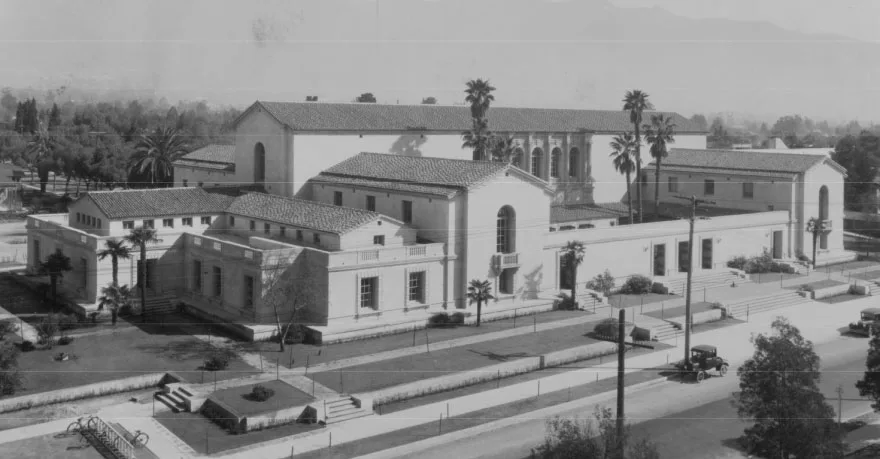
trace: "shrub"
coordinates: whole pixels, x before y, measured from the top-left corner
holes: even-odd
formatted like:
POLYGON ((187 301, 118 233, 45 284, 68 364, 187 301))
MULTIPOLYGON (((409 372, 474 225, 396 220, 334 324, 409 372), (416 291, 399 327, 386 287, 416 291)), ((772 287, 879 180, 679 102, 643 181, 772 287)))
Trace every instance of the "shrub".
POLYGON ((808 284, 802 284, 799 289, 802 291, 810 292, 814 292, 814 287, 808 284))
POLYGON ((744 256, 737 256, 728 261, 727 264, 728 267, 737 269, 741 270, 745 270, 745 267, 748 261, 748 259, 744 256))
POLYGON ((722 303, 718 302, 714 302, 709 305, 709 307, 712 309, 724 309, 724 307, 722 303))
POLYGON ((32 351, 36 348, 33 342, 29 340, 26 340, 21 343, 20 347, 22 352, 27 352, 32 351))
POLYGON ((11 335, 15 333, 16 329, 15 324, 11 321, 8 320, 4 321, 0 321, 0 340, 4 340, 7 335, 11 335))
POLYGON ((557 302, 557 310, 576 310, 576 305, 574 299, 570 295, 563 293, 558 295, 559 300, 557 302))
POLYGON ((51 348, 54 344, 54 337, 58 331, 58 323, 56 319, 52 314, 46 317, 35 327, 37 331, 40 344, 45 344, 51 348))
POLYGON ((619 321, 615 318, 609 318, 603 320, 594 327, 594 333, 605 338, 618 339, 619 335, 619 321))
POLYGON ((447 326, 449 323, 449 317, 447 313, 437 313, 429 318, 429 326, 439 328, 447 326))
POLYGON ((635 275, 627 279, 626 281, 620 290, 620 293, 627 294, 646 294, 650 292, 653 284, 652 280, 647 277, 639 275, 635 275))
POLYGON ((799 250, 796 253, 796 258, 800 261, 808 263, 812 262, 811 258, 807 257, 804 253, 799 250))
POLYGON ((456 312, 449 316, 449 323, 457 325, 464 324, 465 318, 465 317, 464 313, 460 312, 456 312))
POLYGON ((274 390, 259 384, 254 386, 250 395, 250 399, 253 401, 261 402, 265 401, 274 396, 274 390))
POLYGON ((218 371, 226 369, 228 366, 230 361, 230 357, 228 353, 220 352, 216 352, 204 361, 204 368, 209 371, 218 371))
POLYGON ((605 295, 610 295, 615 285, 615 281, 609 270, 605 270, 604 273, 596 276, 591 280, 586 283, 586 287, 589 289, 601 292, 605 295))
POLYGON ((655 282, 651 287, 651 293, 660 294, 669 294, 669 288, 666 286, 658 282, 655 282))
POLYGON ((63 336, 58 340, 57 344, 60 345, 67 345, 74 341, 74 338, 69 336, 63 336))

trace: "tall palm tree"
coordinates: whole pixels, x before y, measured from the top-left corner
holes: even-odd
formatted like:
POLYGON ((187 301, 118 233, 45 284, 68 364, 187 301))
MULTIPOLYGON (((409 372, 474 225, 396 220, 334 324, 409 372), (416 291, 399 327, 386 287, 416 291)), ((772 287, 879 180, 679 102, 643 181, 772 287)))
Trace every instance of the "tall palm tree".
POLYGON ((661 114, 651 116, 651 124, 644 125, 646 132, 646 141, 650 146, 650 153, 655 162, 655 187, 654 202, 655 218, 659 218, 659 188, 660 172, 662 159, 668 157, 668 144, 674 143, 674 131, 676 126, 671 117, 667 117, 661 114))
POLYGON ((487 116, 490 105, 494 100, 494 96, 491 94, 496 88, 492 87, 488 80, 476 79, 466 83, 467 87, 465 91, 466 95, 465 102, 470 104, 472 119, 472 130, 461 133, 465 140, 462 148, 473 148, 473 160, 487 160, 488 153, 492 146, 492 135, 489 130, 487 116))
POLYGON ((139 248, 140 252, 141 275, 138 284, 140 290, 141 302, 141 314, 142 322, 146 322, 146 313, 145 309, 146 299, 147 265, 146 254, 146 248, 147 244, 160 242, 156 235, 156 229, 140 226, 131 230, 129 234, 125 236, 125 240, 134 247, 139 248))
POLYGON ((108 255, 111 259, 112 265, 112 283, 114 286, 118 286, 118 263, 119 259, 129 259, 131 254, 129 249, 125 244, 125 240, 111 239, 105 240, 105 248, 97 253, 99 260, 104 260, 108 255))
POLYGON ((476 326, 479 327, 481 322, 481 311, 483 303, 495 297, 491 293, 491 285, 488 280, 484 281, 477 279, 472 279, 469 284, 467 296, 469 300, 469 304, 477 303, 477 315, 476 326))
POLYGON ((613 162, 614 169, 625 175, 627 187, 627 197, 629 213, 629 224, 633 225, 632 187, 631 176, 636 170, 636 164, 634 160, 634 153, 636 146, 635 138, 632 133, 623 133, 613 138, 610 145, 613 150, 610 156, 614 157, 613 162))
POLYGON ((488 122, 484 119, 474 119, 472 129, 462 133, 464 141, 461 148, 469 148, 473 149, 473 160, 486 160, 486 154, 491 148, 493 141, 492 133, 488 129, 488 122))
POLYGON ((577 268, 584 262, 585 248, 582 242, 576 241, 569 241, 563 249, 563 255, 566 259, 566 267, 570 270, 571 288, 571 294, 572 300, 577 308, 576 286, 577 284, 577 268))
POLYGON ((38 127, 30 141, 26 145, 24 151, 32 172, 36 168, 39 176, 41 193, 45 193, 48 180, 48 173, 54 164, 50 157, 57 147, 57 143, 44 126, 42 122, 39 122, 38 127))
POLYGON ((481 119, 485 118, 490 105, 494 100, 494 96, 491 94, 496 88, 492 86, 488 80, 477 79, 466 82, 467 89, 465 91, 466 95, 465 102, 470 103, 471 109, 472 117, 476 119, 481 119))
POLYGON ((127 285, 120 286, 114 283, 102 288, 102 295, 99 299, 98 310, 102 310, 107 306, 111 312, 111 323, 116 326, 119 310, 130 303, 131 291, 127 285))
POLYGON ((173 174, 173 163, 188 151, 186 141, 175 128, 157 127, 155 131, 148 135, 142 135, 130 160, 129 171, 141 174, 148 172, 152 184, 161 183, 167 183, 173 174))
POLYGON ((39 272, 43 275, 48 275, 50 279, 52 296, 55 309, 57 309, 57 284, 59 279, 63 277, 63 273, 72 270, 71 260, 61 250, 57 250, 39 265, 39 272))
POLYGON ((641 142, 640 129, 643 119, 643 111, 655 109, 648 99, 649 95, 641 90, 637 90, 627 91, 623 100, 623 111, 629 111, 630 117, 630 121, 634 127, 634 134, 636 142, 635 157, 637 180, 638 184, 636 188, 637 201, 638 207, 639 221, 643 222, 641 183, 641 161, 640 150, 641 142))

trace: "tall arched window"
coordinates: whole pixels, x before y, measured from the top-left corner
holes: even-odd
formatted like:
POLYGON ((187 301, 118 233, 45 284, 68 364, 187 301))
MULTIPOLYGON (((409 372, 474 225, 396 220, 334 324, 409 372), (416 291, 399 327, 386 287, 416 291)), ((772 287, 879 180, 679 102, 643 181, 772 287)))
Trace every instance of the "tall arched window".
POLYGON ((497 215, 496 250, 497 253, 511 253, 515 251, 515 214, 513 210, 510 206, 504 206, 499 211, 497 215))
POLYGON ((561 156, 561 150, 558 148, 554 148, 551 152, 550 177, 555 178, 559 178, 559 171, 561 156))
POLYGON ((254 148, 254 182, 260 184, 265 183, 266 163, 265 160, 265 149, 262 143, 258 142, 254 148))
POLYGON ((568 167, 569 177, 578 177, 578 163, 580 154, 579 150, 575 147, 570 150, 569 155, 569 162, 568 167))
POLYGON ((512 161, 512 165, 521 168, 523 167, 524 153, 524 151, 520 148, 516 148, 513 154, 512 161))
MULTIPOLYGON (((829 207, 829 192, 827 186, 823 185, 820 189, 819 194, 819 220, 827 220, 829 212, 828 205, 829 207)), ((820 245, 820 249, 827 249, 828 241, 828 232, 822 232, 819 237, 820 245)))
POLYGON ((532 153, 531 162, 531 172, 533 176, 539 177, 541 176, 540 171, 541 173, 541 164, 543 160, 543 151, 539 148, 535 148, 532 153))

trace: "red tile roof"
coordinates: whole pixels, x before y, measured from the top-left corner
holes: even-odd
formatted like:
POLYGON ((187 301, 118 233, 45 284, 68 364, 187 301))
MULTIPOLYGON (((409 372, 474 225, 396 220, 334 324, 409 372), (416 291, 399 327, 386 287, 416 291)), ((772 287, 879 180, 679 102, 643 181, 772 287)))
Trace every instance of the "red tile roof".
POLYGON ((301 227, 329 233, 343 234, 384 217, 381 214, 365 210, 338 206, 295 198, 290 198, 260 193, 248 193, 235 199, 226 210, 227 213, 244 217, 269 221, 293 227, 301 227))
MULTIPOLYGON (((471 128, 471 112, 467 106, 417 105, 396 105, 353 103, 325 103, 256 101, 239 119, 255 108, 263 108, 281 123, 295 130, 310 131, 445 131, 460 132, 471 128)), ((490 130, 500 132, 561 132, 571 133, 588 132, 617 133, 633 129, 628 113, 621 110, 585 110, 538 108, 491 107, 488 114, 490 130)), ((679 133, 706 133, 701 127, 677 113, 662 112, 674 119, 679 133)), ((661 112, 646 112, 645 119, 650 119, 650 115, 661 112)))
POLYGON ((105 191, 96 191, 88 192, 76 200, 91 199, 102 212, 110 219, 163 217, 181 215, 201 215, 222 213, 231 201, 230 197, 218 194, 211 194, 200 188, 158 188, 154 189, 105 191))
POLYGON ((235 145, 220 145, 212 144, 193 151, 187 154, 174 162, 175 165, 207 168, 211 169, 235 171, 235 145))
MULTIPOLYGON (((758 151, 698 149, 682 149, 674 148, 669 151, 669 156, 661 161, 661 166, 677 167, 731 171, 745 171, 761 173, 777 173, 800 174, 823 162, 844 173, 845 169, 827 157, 818 155, 777 153, 762 153, 758 151)), ((651 169, 653 162, 646 167, 651 169)))
POLYGON ((622 217, 628 215, 628 209, 625 204, 611 202, 613 203, 603 203, 576 205, 560 206, 553 206, 551 209, 551 215, 550 222, 554 224, 581 221, 615 218, 622 217))

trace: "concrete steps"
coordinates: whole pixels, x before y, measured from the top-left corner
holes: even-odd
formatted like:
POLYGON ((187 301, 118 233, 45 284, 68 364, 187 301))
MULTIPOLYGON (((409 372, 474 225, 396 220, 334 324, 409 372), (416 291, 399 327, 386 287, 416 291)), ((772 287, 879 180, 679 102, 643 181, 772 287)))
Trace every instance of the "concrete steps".
POLYGON ((147 315, 163 315, 175 312, 175 307, 173 303, 173 297, 169 296, 148 296, 146 299, 144 310, 147 315))
MULTIPOLYGON (((731 272, 718 272, 710 274, 698 275, 693 276, 692 281, 691 291, 695 294, 701 290, 729 286, 734 282, 738 285, 752 282, 747 278, 743 278, 731 272)), ((664 283, 669 289, 669 293, 674 293, 680 295, 685 295, 687 286, 687 279, 684 277, 670 280, 664 283)))
POLYGON ((163 391, 155 394, 155 398, 170 408, 172 412, 177 413, 183 411, 189 411, 189 400, 193 395, 193 391, 185 386, 176 383, 166 385, 163 389, 163 391))
POLYGON ((726 306, 728 317, 732 317, 741 320, 747 320, 749 315, 799 304, 809 301, 794 291, 786 291, 759 298, 744 300, 728 304, 726 306))
POLYGON ((870 282, 868 285, 869 291, 868 295, 875 296, 880 295, 880 281, 873 281, 875 282, 870 282))
POLYGON ((329 425, 349 420, 373 415, 374 413, 363 409, 355 405, 354 401, 349 397, 343 397, 326 401, 326 419, 325 424, 329 425))
POLYGON ((679 335, 681 335, 685 332, 669 322, 653 327, 652 326, 653 338, 654 341, 663 341, 674 338, 679 335))

